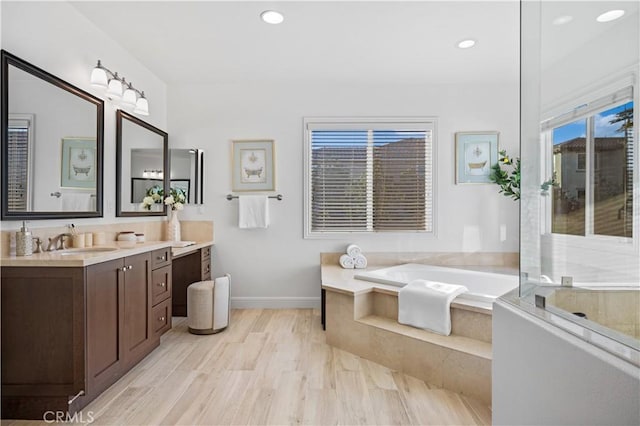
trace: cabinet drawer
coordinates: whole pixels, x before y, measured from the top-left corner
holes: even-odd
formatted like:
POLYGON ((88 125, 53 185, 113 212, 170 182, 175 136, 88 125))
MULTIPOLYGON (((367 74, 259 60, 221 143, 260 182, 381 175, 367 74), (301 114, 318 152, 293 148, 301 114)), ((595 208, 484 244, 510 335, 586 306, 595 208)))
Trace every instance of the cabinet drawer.
POLYGON ((167 331, 171 329, 171 299, 168 299, 153 307, 152 312, 152 325, 154 334, 159 336, 163 334, 167 331))
POLYGON ((171 247, 160 249, 152 251, 152 269, 156 269, 156 268, 168 265, 171 261, 171 247))
POLYGON ((203 280, 207 279, 209 279, 204 277, 208 276, 211 277, 211 264, 209 260, 207 260, 202 262, 201 275, 203 280))
POLYGON ((171 296, 172 288, 172 264, 164 267, 152 271, 152 294, 153 300, 152 304, 155 305, 171 296))
POLYGON ((201 258, 203 262, 205 261, 209 261, 209 260, 211 256, 211 246, 209 246, 201 249, 201 258))

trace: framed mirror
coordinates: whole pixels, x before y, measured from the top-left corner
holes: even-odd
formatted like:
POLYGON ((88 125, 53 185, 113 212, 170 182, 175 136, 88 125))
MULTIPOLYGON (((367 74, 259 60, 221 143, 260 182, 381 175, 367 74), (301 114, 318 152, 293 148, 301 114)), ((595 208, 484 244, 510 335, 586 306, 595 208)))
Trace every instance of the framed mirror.
POLYGON ((103 217, 103 151, 104 101, 25 61, 2 49, 1 54, 2 80, 1 96, 2 108, 1 120, 2 168, 2 220, 8 220, 103 217))
POLYGON ((166 215, 167 209, 163 201, 169 187, 169 177, 168 134, 146 122, 119 109, 116 113, 116 215, 120 217, 129 216, 159 216, 166 215))
POLYGON ((193 148, 191 149, 170 149, 170 173, 171 187, 178 187, 185 191, 188 204, 203 204, 203 181, 204 159, 204 154, 203 150, 193 148))

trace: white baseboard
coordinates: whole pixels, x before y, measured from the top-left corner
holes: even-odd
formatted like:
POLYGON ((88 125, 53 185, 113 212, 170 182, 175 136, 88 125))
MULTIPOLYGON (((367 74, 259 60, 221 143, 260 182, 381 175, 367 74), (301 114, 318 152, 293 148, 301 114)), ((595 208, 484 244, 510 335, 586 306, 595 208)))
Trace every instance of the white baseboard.
POLYGON ((321 297, 231 297, 231 308, 246 309, 279 309, 313 308, 320 309, 321 297))

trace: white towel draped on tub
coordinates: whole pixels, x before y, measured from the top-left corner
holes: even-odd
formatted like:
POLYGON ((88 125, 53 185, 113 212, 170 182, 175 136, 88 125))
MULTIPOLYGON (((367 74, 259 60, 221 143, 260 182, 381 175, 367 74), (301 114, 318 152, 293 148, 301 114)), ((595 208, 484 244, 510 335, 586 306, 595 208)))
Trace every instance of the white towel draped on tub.
POLYGON ((467 291, 465 286, 449 284, 418 279, 410 282, 398 292, 398 322, 444 335, 449 335, 451 330, 450 304, 456 296, 467 291))
POLYGON ((247 229, 252 228, 267 228, 269 225, 269 214, 268 197, 260 195, 248 195, 244 196, 239 196, 239 228, 247 229))

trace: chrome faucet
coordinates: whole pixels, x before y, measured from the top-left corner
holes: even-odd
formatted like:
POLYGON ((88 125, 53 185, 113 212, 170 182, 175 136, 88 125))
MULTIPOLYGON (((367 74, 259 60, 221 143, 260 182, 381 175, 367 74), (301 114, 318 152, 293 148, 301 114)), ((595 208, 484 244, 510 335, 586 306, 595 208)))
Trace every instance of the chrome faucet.
POLYGON ((47 246, 46 251, 50 251, 59 250, 65 249, 65 239, 72 236, 70 233, 63 233, 47 240, 49 241, 47 246))

